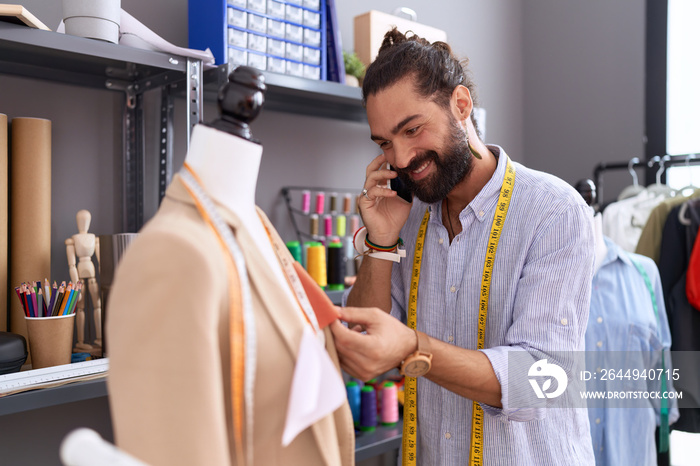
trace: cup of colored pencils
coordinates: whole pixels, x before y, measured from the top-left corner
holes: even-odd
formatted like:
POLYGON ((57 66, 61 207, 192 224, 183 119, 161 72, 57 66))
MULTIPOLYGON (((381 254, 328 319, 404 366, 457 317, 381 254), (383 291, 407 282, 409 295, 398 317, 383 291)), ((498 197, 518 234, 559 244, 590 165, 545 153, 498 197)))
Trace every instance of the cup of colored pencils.
POLYGON ((62 316, 73 314, 82 291, 82 281, 75 284, 69 281, 67 286, 65 281, 61 282, 59 287, 55 281, 51 287, 47 278, 45 279, 43 287, 41 281, 31 282, 26 282, 15 288, 16 293, 22 305, 26 317, 31 318, 38 318, 62 316))
POLYGON ((59 287, 55 281, 52 287, 45 278, 44 286, 39 282, 23 283, 15 289, 24 309, 27 328, 30 356, 33 369, 48 367, 70 363, 73 343, 73 335, 76 304, 81 294, 82 282, 75 284, 62 282, 59 287))

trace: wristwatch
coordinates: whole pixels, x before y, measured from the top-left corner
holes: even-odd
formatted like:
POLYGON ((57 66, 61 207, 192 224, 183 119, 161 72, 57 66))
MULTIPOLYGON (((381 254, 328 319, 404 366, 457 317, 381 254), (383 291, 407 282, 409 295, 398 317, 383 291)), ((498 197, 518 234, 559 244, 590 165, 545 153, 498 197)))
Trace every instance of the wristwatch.
POLYGON ((400 367, 400 373, 408 377, 420 377, 427 373, 431 367, 432 354, 430 351, 430 346, 429 339, 427 335, 414 329, 418 341, 417 350, 406 358, 402 363, 400 367))

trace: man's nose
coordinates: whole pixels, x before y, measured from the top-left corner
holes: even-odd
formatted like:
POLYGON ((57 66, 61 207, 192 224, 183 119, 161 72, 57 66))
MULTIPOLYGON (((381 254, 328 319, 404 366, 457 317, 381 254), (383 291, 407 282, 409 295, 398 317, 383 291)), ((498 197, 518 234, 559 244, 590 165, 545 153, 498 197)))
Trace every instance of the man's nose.
POLYGON ((394 162, 390 164, 394 167, 403 169, 407 167, 415 156, 416 152, 415 148, 411 144, 407 143, 398 142, 394 142, 394 162))

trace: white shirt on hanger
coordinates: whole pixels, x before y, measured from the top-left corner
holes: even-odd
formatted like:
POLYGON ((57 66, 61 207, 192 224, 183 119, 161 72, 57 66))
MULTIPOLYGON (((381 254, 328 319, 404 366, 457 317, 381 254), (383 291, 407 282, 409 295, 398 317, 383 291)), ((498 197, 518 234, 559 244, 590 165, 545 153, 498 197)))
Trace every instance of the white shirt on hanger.
POLYGON ((667 196, 648 190, 644 190, 635 196, 612 203, 606 207, 603 213, 603 233, 610 238, 618 245, 628 252, 634 252, 644 227, 652 210, 661 202, 668 197, 667 196))

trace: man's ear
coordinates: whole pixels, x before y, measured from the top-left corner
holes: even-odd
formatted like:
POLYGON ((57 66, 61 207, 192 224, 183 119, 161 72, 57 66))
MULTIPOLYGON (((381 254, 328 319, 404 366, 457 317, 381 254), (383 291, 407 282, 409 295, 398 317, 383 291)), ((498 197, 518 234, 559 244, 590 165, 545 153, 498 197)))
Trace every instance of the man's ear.
POLYGON ((455 117, 460 121, 467 119, 471 114, 473 106, 473 102, 468 88, 462 85, 458 85, 454 90, 451 98, 452 108, 456 113, 455 117))

